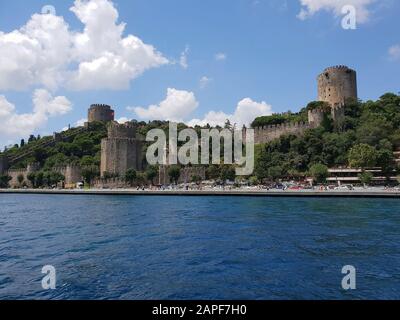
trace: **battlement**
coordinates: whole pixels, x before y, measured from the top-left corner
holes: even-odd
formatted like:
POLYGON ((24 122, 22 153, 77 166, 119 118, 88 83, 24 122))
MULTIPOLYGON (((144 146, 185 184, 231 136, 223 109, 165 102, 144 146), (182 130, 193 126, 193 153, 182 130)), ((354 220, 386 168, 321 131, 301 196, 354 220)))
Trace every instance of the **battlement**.
POLYGON ((111 106, 104 104, 92 104, 90 107, 90 109, 96 109, 100 108, 105 109, 109 109, 110 111, 111 107, 111 106))
POLYGON ((286 122, 288 123, 284 123, 275 125, 269 125, 265 126, 257 127, 254 128, 255 131, 264 131, 268 132, 273 131, 283 131, 288 130, 288 131, 294 128, 297 128, 308 127, 308 123, 304 122, 286 122))
POLYGON ((301 135, 304 131, 313 127, 314 126, 306 122, 291 122, 293 123, 287 122, 289 123, 284 123, 275 125, 271 125, 260 127, 254 128, 255 144, 267 143, 274 140, 279 138, 283 135, 288 134, 301 135))
POLYGON ((331 72, 341 71, 345 71, 356 72, 356 71, 352 69, 345 65, 336 65, 338 66, 333 66, 326 68, 323 72, 323 74, 331 72))
POLYGON ((88 112, 88 123, 92 122, 99 121, 105 122, 114 121, 114 110, 112 110, 111 106, 104 104, 92 104, 89 109, 88 112))
POLYGON ((135 139, 136 137, 137 130, 137 126, 135 123, 131 122, 127 122, 123 124, 119 124, 118 122, 111 122, 108 126, 108 138, 111 139, 115 138, 122 139, 135 139))

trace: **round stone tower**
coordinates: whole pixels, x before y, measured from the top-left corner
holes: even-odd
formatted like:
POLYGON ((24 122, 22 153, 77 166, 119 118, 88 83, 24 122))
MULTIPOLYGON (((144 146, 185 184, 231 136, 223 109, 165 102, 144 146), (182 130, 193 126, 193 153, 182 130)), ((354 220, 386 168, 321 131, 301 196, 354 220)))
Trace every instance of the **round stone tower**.
POLYGON ((356 71, 351 69, 346 66, 335 66, 325 69, 318 77, 318 101, 323 101, 329 103, 333 107, 339 107, 344 105, 347 99, 351 99, 358 100, 357 87, 357 78, 356 71))
POLYGON ((110 106, 102 104, 92 104, 88 111, 88 123, 98 121, 107 122, 114 121, 114 110, 112 110, 110 106))

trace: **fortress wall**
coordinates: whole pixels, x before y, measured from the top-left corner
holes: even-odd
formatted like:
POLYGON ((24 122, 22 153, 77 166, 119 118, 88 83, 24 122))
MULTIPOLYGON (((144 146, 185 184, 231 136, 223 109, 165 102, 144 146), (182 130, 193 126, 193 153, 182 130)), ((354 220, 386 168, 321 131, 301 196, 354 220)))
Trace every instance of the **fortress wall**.
POLYGON ((31 185, 27 177, 29 173, 28 169, 11 169, 13 170, 8 170, 7 173, 12 179, 10 180, 9 185, 12 188, 16 188, 20 187, 20 185, 18 181, 18 176, 22 175, 24 177, 24 181, 22 183, 23 185, 25 181, 25 184, 29 186, 31 185))
POLYGON ((134 139, 120 138, 117 139, 113 138, 107 138, 102 140, 101 147, 101 172, 102 176, 105 172, 123 175, 129 169, 134 169, 138 171, 142 169, 141 160, 141 142, 134 139))
POLYGON ((313 126, 305 122, 300 122, 298 123, 286 123, 279 125, 274 125, 255 128, 255 144, 262 144, 267 143, 279 138, 284 135, 291 134, 298 135, 303 134, 305 130, 312 128, 313 126))
POLYGON ((68 166, 64 167, 54 168, 54 171, 58 172, 63 175, 64 175, 65 179, 65 184, 68 185, 72 185, 82 181, 83 180, 81 172, 81 167, 79 166, 68 166))

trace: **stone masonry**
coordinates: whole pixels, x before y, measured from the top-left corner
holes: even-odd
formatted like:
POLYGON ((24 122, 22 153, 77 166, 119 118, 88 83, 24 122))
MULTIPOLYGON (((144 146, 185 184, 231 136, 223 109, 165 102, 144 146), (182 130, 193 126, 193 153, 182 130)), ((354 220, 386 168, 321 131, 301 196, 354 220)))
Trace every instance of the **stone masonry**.
POLYGON ((98 121, 107 122, 114 121, 114 110, 112 110, 110 106, 102 104, 92 104, 88 111, 88 123, 98 121))
POLYGON ((108 129, 108 137, 102 140, 101 145, 101 167, 100 171, 102 176, 106 173, 124 175, 128 169, 134 169, 137 171, 141 171, 143 167, 142 164, 142 157, 143 137, 137 133, 137 128, 136 124, 129 122, 123 124, 119 124, 116 122, 110 122, 108 129))
MULTIPOLYGON (((318 77, 318 101, 326 102, 329 104, 333 121, 337 122, 344 118, 345 113, 344 106, 346 102, 350 99, 357 101, 358 97, 357 92, 357 80, 356 71, 344 66, 336 66, 325 69, 318 77)), ((286 134, 301 135, 308 129, 316 128, 321 125, 327 112, 322 109, 308 110, 308 122, 294 123, 286 123, 278 125, 274 125, 254 128, 255 132, 255 144, 261 144, 270 142, 286 134)))

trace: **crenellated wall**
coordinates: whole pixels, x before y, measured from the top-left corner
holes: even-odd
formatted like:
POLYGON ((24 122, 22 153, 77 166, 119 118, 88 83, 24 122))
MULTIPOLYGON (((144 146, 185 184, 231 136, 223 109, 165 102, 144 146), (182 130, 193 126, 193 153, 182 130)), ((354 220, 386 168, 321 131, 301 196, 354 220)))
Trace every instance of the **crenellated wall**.
MULTIPOLYGON (((36 172, 40 170, 39 164, 31 164, 25 169, 11 169, 5 173, 11 177, 10 183, 9 181, 10 188, 18 188, 24 185, 29 187, 33 187, 31 183, 28 179, 28 175, 33 172, 36 172), (22 175, 25 178, 21 184, 18 182, 18 176, 22 175)), ((63 167, 59 167, 53 168, 53 171, 64 175, 65 179, 65 185, 73 185, 78 182, 82 181, 81 168, 78 166, 68 166, 63 167)))
POLYGON ((279 138, 283 135, 291 134, 298 135, 302 134, 308 129, 313 128, 313 125, 305 122, 298 122, 296 123, 286 123, 278 125, 273 125, 261 127, 254 128, 255 140, 255 144, 262 144, 267 143, 279 138))

